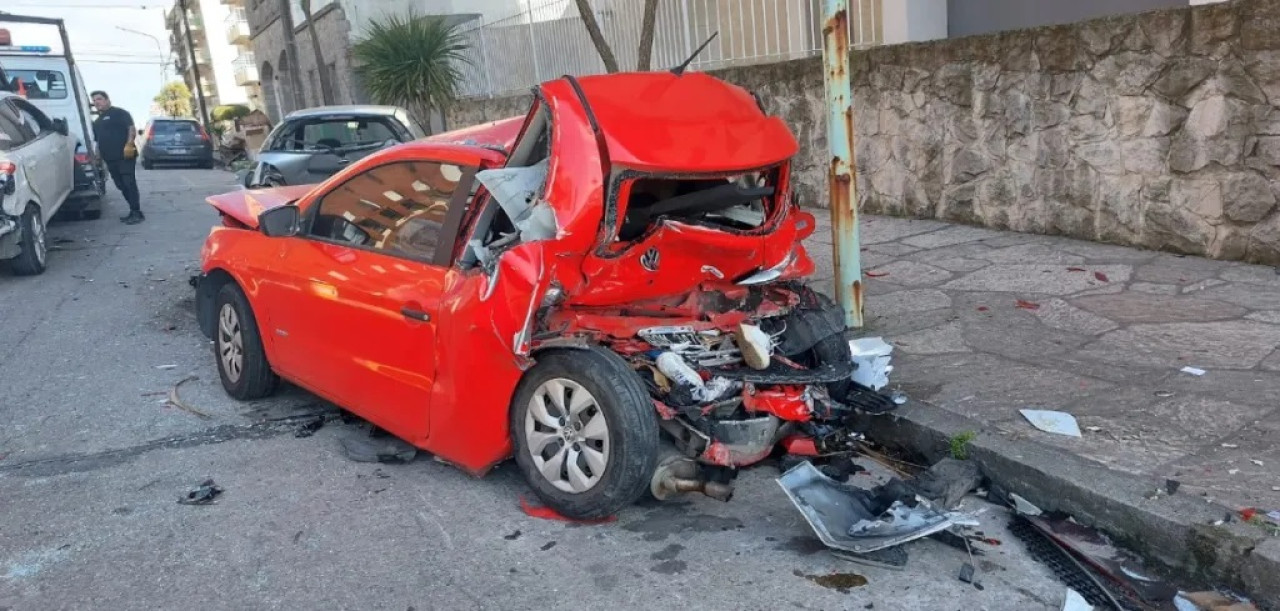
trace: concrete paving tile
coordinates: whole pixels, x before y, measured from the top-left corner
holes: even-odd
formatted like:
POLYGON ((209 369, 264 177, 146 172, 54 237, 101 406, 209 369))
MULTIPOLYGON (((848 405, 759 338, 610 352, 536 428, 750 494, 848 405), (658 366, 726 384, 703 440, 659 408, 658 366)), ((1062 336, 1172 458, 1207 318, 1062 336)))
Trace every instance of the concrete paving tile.
POLYGON ((908 313, 950 308, 952 304, 950 297, 945 293, 932 289, 916 289, 899 291, 883 295, 867 301, 865 308, 870 313, 908 313))
POLYGON ((927 329, 895 337, 892 341, 896 348, 905 354, 922 355, 931 355, 970 352, 963 337, 963 329, 960 323, 954 322, 940 327, 927 329))
POLYGON ((1050 410, 1063 408, 1078 400, 1081 393, 1091 391, 1103 392, 1114 386, 1104 382, 1049 368, 1031 366, 995 356, 975 353, 926 356, 905 355, 895 364, 894 379, 912 397, 926 400, 942 408, 989 423, 1021 418, 1017 410, 1031 405, 1050 410))
POLYGON ((1280 350, 1274 352, 1260 363, 1260 368, 1270 371, 1280 372, 1280 350))
POLYGON ((1263 408, 1280 408, 1280 376, 1276 372, 1265 370, 1246 370, 1217 369, 1209 371, 1205 376, 1194 376, 1173 372, 1160 382, 1160 388, 1182 394, 1196 394, 1263 408))
POLYGON ((1119 283, 1109 283, 1103 286, 1082 291, 1070 295, 1071 298, 1099 295, 1111 295, 1121 293, 1126 290, 1126 286, 1119 283))
POLYGON ((953 225, 937 231, 904 239, 903 242, 909 245, 926 249, 933 249, 987 239, 999 238, 1006 234, 993 230, 974 227, 953 225))
POLYGON ((934 286, 952 278, 951 273, 933 266, 912 261, 898 261, 884 265, 880 265, 870 269, 868 275, 880 278, 893 283, 911 287, 934 286))
POLYGON ((1127 292, 1122 294, 1084 297, 1071 300, 1072 304, 1082 309, 1123 324, 1142 323, 1194 322, 1234 319, 1244 316, 1248 311, 1231 303, 1201 298, 1127 292))
POLYGON ((1205 445, 1198 451, 1161 468, 1161 475, 1179 480, 1188 494, 1197 494, 1233 507, 1255 507, 1270 510, 1280 508, 1280 493, 1273 489, 1280 486, 1280 445, 1274 442, 1280 435, 1280 414, 1270 412, 1249 422, 1234 432, 1205 445))
POLYGON ((896 242, 888 242, 886 243, 876 244, 866 247, 868 251, 896 257, 913 253, 919 251, 919 248, 896 242))
MULTIPOLYGON (((1085 262, 1085 258, 1077 255, 1042 244, 1033 243, 1013 246, 1005 248, 998 248, 984 255, 983 258, 994 263, 1019 264, 1025 264, 1029 263, 1044 264, 1079 265, 1085 262)), ((984 241, 984 245, 991 245, 984 241)))
POLYGON ((1096 342, 1078 351, 1077 355, 1119 365, 1138 364, 1153 367, 1166 367, 1177 370, 1187 365, 1207 369, 1248 369, 1256 366, 1280 345, 1280 327, 1253 321, 1233 320, 1220 322, 1149 324, 1137 325, 1105 334, 1096 342))
POLYGON ((1238 282, 1247 284, 1263 286, 1275 289, 1280 289, 1280 270, 1274 267, 1261 265, 1239 265, 1225 270, 1219 274, 1219 278, 1231 282, 1238 282))
POLYGON ((860 228, 860 240, 863 245, 868 245, 899 241, 909 237, 951 228, 951 225, 933 220, 895 218, 890 217, 862 217, 863 221, 860 228))
POLYGON ((1134 279, 1152 283, 1184 285, 1215 277, 1230 266, 1225 262, 1188 256, 1180 258, 1167 254, 1160 254, 1145 264, 1134 266, 1134 279))
POLYGON ((1273 290, 1258 286, 1234 283, 1209 288, 1199 293, 1200 297, 1230 302, 1252 310, 1273 310, 1280 309, 1280 290, 1273 290))
POLYGON ((1107 244, 1062 238, 1062 243, 1056 247, 1071 253, 1085 257, 1090 263, 1114 263, 1133 264, 1142 263, 1154 259, 1158 253, 1136 248, 1107 244))
POLYGON ((1280 311, 1260 311, 1245 316, 1246 319, 1273 324, 1280 324, 1280 311))
POLYGON ((1214 278, 1211 278, 1192 283, 1181 288, 1181 294, 1190 294, 1199 292, 1216 286, 1220 286, 1226 284, 1225 281, 1214 278))
POLYGON ((1096 266, 1088 273, 1070 272, 1062 265, 1007 265, 1000 264, 987 267, 947 283, 940 288, 948 290, 1002 292, 1021 294, 1067 295, 1109 284, 1128 282, 1131 268, 1121 265, 1110 265, 1096 266), (1100 272, 1107 276, 1108 282, 1099 281, 1092 272, 1100 272))
POLYGON ((1154 295, 1177 295, 1181 292, 1179 285, 1167 284, 1159 284, 1143 282, 1135 282, 1130 285, 1129 289, 1136 292, 1154 295))
POLYGON ((958 257, 950 257, 939 259, 931 259, 927 262, 942 269, 954 272, 972 272, 992 264, 988 261, 974 258, 958 257))
POLYGON ((1035 311, 1036 316, 1042 324, 1059 330, 1088 335, 1096 335, 1116 329, 1120 326, 1114 321, 1078 308, 1061 299, 1053 299, 1041 304, 1041 309, 1035 311))

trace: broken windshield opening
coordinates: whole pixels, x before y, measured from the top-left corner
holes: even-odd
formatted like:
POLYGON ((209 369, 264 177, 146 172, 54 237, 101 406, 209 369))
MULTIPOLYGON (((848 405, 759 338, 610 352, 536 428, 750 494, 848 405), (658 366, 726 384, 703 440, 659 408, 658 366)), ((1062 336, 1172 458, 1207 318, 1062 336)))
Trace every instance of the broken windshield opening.
POLYGON ((662 219, 672 219, 743 231, 759 228, 763 225, 773 209, 772 202, 776 201, 776 171, 760 171, 725 177, 707 178, 640 178, 622 186, 621 193, 626 202, 625 211, 617 233, 617 242, 630 242, 641 238, 662 219))

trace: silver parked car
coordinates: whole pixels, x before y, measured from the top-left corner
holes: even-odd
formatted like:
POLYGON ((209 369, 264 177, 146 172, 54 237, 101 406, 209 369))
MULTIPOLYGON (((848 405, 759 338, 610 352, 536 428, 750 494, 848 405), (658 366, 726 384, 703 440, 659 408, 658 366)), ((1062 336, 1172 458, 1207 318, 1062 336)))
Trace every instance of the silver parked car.
POLYGON ((425 137, 421 130, 404 109, 392 106, 359 105, 315 107, 291 113, 269 134, 258 155, 257 163, 241 180, 246 188, 255 188, 319 183, 351 163, 384 148, 425 137))

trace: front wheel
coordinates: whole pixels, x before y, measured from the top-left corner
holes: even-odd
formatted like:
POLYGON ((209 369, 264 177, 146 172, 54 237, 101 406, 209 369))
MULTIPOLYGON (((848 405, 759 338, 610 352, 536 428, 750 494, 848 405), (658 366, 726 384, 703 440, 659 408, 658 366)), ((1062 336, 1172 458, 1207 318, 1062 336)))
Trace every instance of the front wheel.
POLYGON ((511 432, 516 462, 536 494, 545 504, 563 515, 576 519, 597 519, 607 517, 638 499, 648 488, 656 466, 659 438, 656 415, 643 383, 619 356, 601 349, 554 351, 538 357, 538 364, 526 374, 517 391, 511 410, 511 432))
POLYGON ((241 289, 233 283, 229 282, 219 289, 216 299, 217 323, 214 342, 214 350, 222 384, 227 394, 238 400, 251 400, 266 397, 273 393, 278 383, 278 378, 269 365, 255 318, 247 299, 241 289))

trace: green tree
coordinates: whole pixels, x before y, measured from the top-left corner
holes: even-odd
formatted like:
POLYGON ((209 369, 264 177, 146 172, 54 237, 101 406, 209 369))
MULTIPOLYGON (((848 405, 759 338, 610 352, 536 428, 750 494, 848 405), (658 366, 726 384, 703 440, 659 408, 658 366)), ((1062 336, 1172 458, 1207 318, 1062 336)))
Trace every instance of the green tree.
POLYGON ((442 17, 411 15, 405 16, 394 15, 371 21, 366 35, 354 43, 352 53, 357 65, 355 69, 369 94, 376 103, 402 106, 408 110, 425 131, 430 132, 430 120, 433 109, 442 112, 456 97, 457 88, 462 76, 458 67, 460 62, 471 63, 464 53, 469 46, 462 35, 442 17))
POLYGON ((219 122, 226 121, 234 121, 248 115, 251 111, 248 106, 241 104, 233 104, 229 105, 222 105, 215 108, 212 112, 212 119, 219 122))
POLYGON ((166 115, 176 117, 192 117, 192 94, 186 83, 179 81, 174 81, 164 85, 153 100, 160 105, 166 115))

